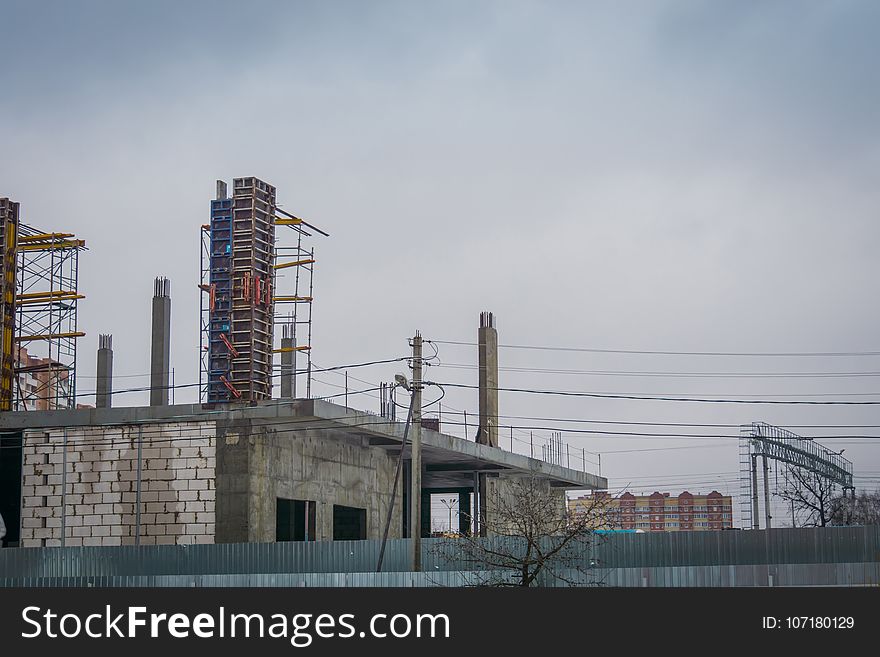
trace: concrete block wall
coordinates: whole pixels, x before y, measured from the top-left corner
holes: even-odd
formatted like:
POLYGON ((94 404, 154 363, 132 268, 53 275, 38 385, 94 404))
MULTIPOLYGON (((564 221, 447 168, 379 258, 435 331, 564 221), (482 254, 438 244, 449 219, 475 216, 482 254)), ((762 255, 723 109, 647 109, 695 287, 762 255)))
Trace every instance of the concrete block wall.
MULTIPOLYGON (((137 532, 138 458, 138 425, 76 428, 66 430, 28 431, 24 433, 22 484, 21 546, 60 546, 63 525, 66 545, 135 545, 137 532)), ((141 451, 140 504, 140 541, 141 545, 213 543, 215 532, 216 430, 213 422, 143 424, 141 451)))
POLYGON ((505 532, 512 514, 519 515, 515 509, 524 505, 543 508, 543 513, 538 515, 547 522, 550 527, 567 514, 567 498, 564 490, 551 488, 548 481, 521 476, 500 475, 487 478, 486 510, 487 524, 487 535, 492 536, 505 532))
MULTIPOLYGON (((278 498, 316 501, 316 539, 333 540, 333 508, 335 504, 366 509, 366 539, 380 539, 390 502, 397 459, 381 448, 369 446, 364 439, 322 429, 290 430, 237 423, 218 428, 219 496, 217 542, 273 542, 276 534, 276 502, 278 498)), ((402 476, 398 487, 389 538, 401 537, 402 476)))

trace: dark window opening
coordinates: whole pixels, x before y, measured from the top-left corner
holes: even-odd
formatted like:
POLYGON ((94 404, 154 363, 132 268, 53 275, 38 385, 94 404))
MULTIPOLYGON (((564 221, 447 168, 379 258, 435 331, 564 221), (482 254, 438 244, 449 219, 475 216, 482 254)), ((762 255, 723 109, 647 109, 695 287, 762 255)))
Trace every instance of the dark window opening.
POLYGON ((315 501, 294 500, 277 498, 276 509, 276 541, 280 542, 289 541, 316 541, 316 505, 315 501))
POLYGON ((364 509, 338 505, 334 505, 333 510, 333 540, 362 540, 366 539, 366 510, 364 509))
POLYGON ((0 435, 0 511, 6 527, 6 535, 2 542, 4 546, 17 547, 20 541, 20 516, 22 488, 22 434, 18 433, 0 435))

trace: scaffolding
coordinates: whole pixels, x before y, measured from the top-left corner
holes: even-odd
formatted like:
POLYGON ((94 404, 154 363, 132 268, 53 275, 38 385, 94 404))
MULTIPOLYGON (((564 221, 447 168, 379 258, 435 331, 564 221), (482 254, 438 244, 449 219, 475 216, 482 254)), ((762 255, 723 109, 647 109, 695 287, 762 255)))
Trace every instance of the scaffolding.
POLYGON ((18 225, 19 204, 11 201, 7 198, 0 198, 0 247, 3 251, 0 255, 0 411, 11 410, 13 405, 15 377, 15 307, 18 225))
POLYGON ((15 348, 16 372, 15 409, 20 410, 50 410, 76 407, 76 352, 78 338, 85 336, 77 327, 77 301, 85 297, 78 292, 78 260, 80 251, 85 250, 85 241, 79 239, 72 233, 46 232, 20 223, 17 244, 17 272, 15 348))
POLYGON ((314 283, 315 250, 304 239, 312 238, 317 233, 324 236, 328 234, 300 218, 277 207, 277 212, 275 220, 276 226, 287 227, 288 231, 279 230, 276 234, 277 243, 274 267, 276 280, 276 293, 274 300, 276 307, 276 323, 283 326, 285 339, 273 352, 282 356, 279 366, 284 373, 291 372, 291 397, 297 397, 297 381, 302 374, 305 379, 305 398, 311 398, 312 363, 312 314, 314 283), (291 230, 296 239, 295 244, 282 243, 280 235, 291 236, 291 230), (304 363, 301 369, 296 368, 299 353, 303 355, 304 363), (290 356, 290 366, 285 362, 288 352, 290 356))

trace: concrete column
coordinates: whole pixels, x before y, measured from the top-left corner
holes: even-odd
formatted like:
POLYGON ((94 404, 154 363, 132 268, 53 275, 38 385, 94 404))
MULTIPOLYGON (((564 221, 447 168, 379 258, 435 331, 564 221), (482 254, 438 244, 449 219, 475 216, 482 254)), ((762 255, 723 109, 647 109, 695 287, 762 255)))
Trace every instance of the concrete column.
POLYGON ((488 497, 487 490, 487 484, 488 474, 482 473, 478 475, 479 483, 479 492, 478 496, 479 504, 478 514, 479 522, 479 530, 478 534, 483 537, 487 536, 487 529, 486 525, 487 521, 487 501, 488 497))
POLYGON ((494 326, 494 315, 490 312, 482 312, 480 316, 480 326, 478 332, 479 383, 479 416, 480 425, 478 443, 498 447, 498 373, 497 332, 494 326))
POLYGON ((402 508, 402 529, 401 536, 404 538, 411 538, 410 524, 411 516, 411 504, 410 504, 412 484, 412 479, 411 475, 412 469, 411 459, 405 458, 403 464, 402 508))
POLYGON ((163 277, 156 277, 154 284, 154 296, 152 302, 152 332, 151 355, 151 383, 150 406, 163 406, 169 404, 170 344, 171 310, 170 281, 163 277))
POLYGON ((282 325, 281 354, 281 398, 293 398, 294 368, 294 364, 293 339, 290 335, 290 328, 286 325, 282 325))
MULTIPOLYGON (((480 324, 478 332, 479 396, 479 420, 478 443, 498 447, 498 369, 497 332, 494 326, 494 315, 490 312, 482 312, 480 316, 480 324)), ((486 523, 487 475, 479 474, 478 495, 479 506, 475 514, 478 518, 478 535, 486 536, 486 523)))
POLYGON ((420 523, 421 537, 430 537, 432 532, 431 521, 431 492, 423 490, 420 503, 421 509, 421 518, 420 523))
POLYGON ((469 535, 471 527, 470 518, 470 509, 471 493, 469 489, 463 489, 458 492, 458 532, 463 536, 469 535))
POLYGON ((113 364, 112 335, 102 333, 99 337, 99 347, 97 353, 96 408, 108 408, 112 406, 112 372, 113 364))
POLYGON ((473 471, 473 486, 472 490, 473 500, 473 514, 472 531, 474 536, 479 536, 481 531, 480 512, 480 480, 478 471, 473 471))

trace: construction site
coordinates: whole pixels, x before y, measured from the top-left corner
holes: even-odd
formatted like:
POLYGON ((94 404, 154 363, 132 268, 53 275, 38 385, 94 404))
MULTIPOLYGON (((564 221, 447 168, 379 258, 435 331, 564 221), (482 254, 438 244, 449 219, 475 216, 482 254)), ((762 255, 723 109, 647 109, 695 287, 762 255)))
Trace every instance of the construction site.
POLYGON ((390 403, 378 414, 311 398, 312 280, 315 264, 313 239, 327 233, 276 206, 276 188, 254 177, 234 179, 230 195, 226 183, 218 180, 208 223, 202 225, 201 277, 200 404, 170 404, 171 284, 166 278, 156 278, 152 306, 150 406, 114 408, 112 335, 100 335, 97 357, 98 375, 94 409, 76 403, 77 300, 84 298, 77 286, 78 257, 86 243, 70 234, 38 230, 20 220, 19 203, 0 199, 4 249, 2 410, 2 511, 8 528, 7 545, 25 547, 128 546, 250 542, 358 540, 430 536, 430 495, 440 493, 459 495, 461 532, 480 534, 480 519, 491 513, 492 491, 511 477, 538 476, 564 500, 565 489, 602 489, 607 483, 595 474, 500 449, 497 432, 497 358, 495 330, 486 314, 479 333, 488 337, 480 354, 487 364, 482 379, 480 437, 475 443, 441 433, 439 424, 421 420, 421 337, 413 336, 410 381, 388 385, 390 403), (389 390, 405 386, 415 400, 408 423, 397 421, 389 390), (23 346, 40 343, 44 357, 22 359, 23 346), (275 282, 278 270, 296 271, 285 279, 289 289, 275 282))
MULTIPOLYGON (((493 313, 481 313, 476 331, 479 409, 474 440, 445 433, 439 417, 423 417, 423 391, 437 385, 424 377, 424 340, 417 330, 411 338, 406 372, 381 385, 379 412, 353 408, 312 394, 312 323, 316 243, 330 234, 278 206, 275 187, 253 176, 217 182, 206 223, 192 222, 201 235, 199 336, 193 336, 193 356, 200 364, 198 404, 174 404, 170 365, 172 281, 158 276, 152 291, 149 406, 121 407, 114 404, 113 335, 100 334, 94 407, 77 403, 77 304, 84 296, 78 285, 79 258, 87 243, 72 233, 40 229, 25 221, 20 203, 0 197, 0 240, 3 244, 0 403, 0 509, 7 528, 6 547, 0 555, 0 582, 10 585, 87 583, 90 577, 138 576, 137 585, 184 584, 459 585, 469 583, 467 565, 439 560, 427 545, 432 537, 432 495, 455 500, 456 517, 449 506, 449 532, 494 541, 496 505, 515 481, 538 480, 565 513, 567 491, 607 491, 609 482, 586 459, 556 437, 521 454, 514 451, 512 425, 508 450, 499 436, 498 336, 493 313), (249 552, 239 545, 209 572, 194 564, 175 570, 159 570, 176 546, 279 543, 256 565, 240 561, 249 552), (387 550, 386 567, 398 577, 352 579, 350 574, 380 571, 387 550), (64 555, 75 549, 82 569, 63 566, 64 555), (136 548, 145 560, 134 566, 125 551, 136 548), (90 562, 119 564, 109 569, 85 567, 90 562), (425 580, 425 569, 446 573, 425 580), (332 573, 348 573, 341 581, 328 579, 332 573), (288 579, 265 578, 286 571, 288 579)), ((811 473, 853 495, 852 464, 834 451, 777 427, 755 422, 744 427, 741 445, 741 528, 774 533, 772 539, 754 539, 728 562, 711 561, 714 545, 737 543, 732 534, 716 532, 683 552, 659 535, 648 552, 642 537, 612 536, 601 554, 604 582, 619 586, 682 585, 793 585, 815 583, 877 583, 876 528, 849 528, 837 556, 811 545, 810 529, 795 535, 771 528, 768 459, 811 473), (767 542, 793 547, 794 560, 779 560, 767 542)), ((593 552, 581 556, 595 565, 593 552)))

